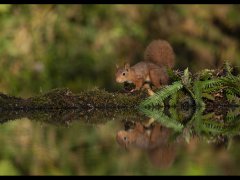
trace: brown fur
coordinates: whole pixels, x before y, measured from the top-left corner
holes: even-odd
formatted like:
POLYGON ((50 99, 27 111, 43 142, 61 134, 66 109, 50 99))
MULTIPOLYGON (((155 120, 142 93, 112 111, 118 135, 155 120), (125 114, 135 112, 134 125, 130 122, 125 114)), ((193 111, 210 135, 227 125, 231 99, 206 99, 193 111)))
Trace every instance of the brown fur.
POLYGON ((165 66, 169 68, 173 68, 175 64, 175 57, 174 52, 171 46, 167 41, 163 40, 153 40, 147 47, 144 53, 144 57, 145 61, 154 63, 160 66, 165 66))

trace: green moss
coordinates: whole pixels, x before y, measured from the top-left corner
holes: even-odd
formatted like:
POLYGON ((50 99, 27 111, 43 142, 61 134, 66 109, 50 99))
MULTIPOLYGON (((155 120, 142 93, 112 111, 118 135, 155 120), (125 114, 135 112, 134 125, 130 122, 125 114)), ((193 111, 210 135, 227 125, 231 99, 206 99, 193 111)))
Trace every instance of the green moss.
POLYGON ((135 108, 139 105, 143 98, 147 97, 146 93, 141 93, 141 92, 133 94, 113 93, 108 92, 104 90, 95 89, 88 91, 84 91, 78 94, 73 94, 67 87, 62 89, 55 89, 48 92, 44 94, 26 99, 18 98, 9 96, 2 94, 0 97, 0 104, 2 105, 2 109, 61 109, 102 109, 111 108, 115 109, 128 108, 135 108))

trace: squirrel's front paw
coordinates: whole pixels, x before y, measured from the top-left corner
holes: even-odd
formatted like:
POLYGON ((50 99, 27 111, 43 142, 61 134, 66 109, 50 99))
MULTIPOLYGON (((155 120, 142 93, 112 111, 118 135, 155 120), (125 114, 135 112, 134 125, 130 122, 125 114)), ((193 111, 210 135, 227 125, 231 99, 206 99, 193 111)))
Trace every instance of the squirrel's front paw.
POLYGON ((124 85, 124 89, 126 92, 130 92, 134 89, 136 88, 134 84, 125 82, 124 85))
POLYGON ((133 92, 137 91, 137 89, 132 89, 130 92, 132 93, 133 92))

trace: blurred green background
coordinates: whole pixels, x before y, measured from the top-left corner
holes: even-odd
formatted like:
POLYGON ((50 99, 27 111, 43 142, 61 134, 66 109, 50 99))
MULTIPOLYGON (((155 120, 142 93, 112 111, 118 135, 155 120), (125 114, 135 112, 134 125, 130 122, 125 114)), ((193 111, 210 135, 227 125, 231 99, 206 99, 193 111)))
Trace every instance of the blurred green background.
MULTIPOLYGON (((8 94, 25 97, 29 97, 59 87, 67 87, 76 92, 97 87, 112 91, 122 87, 114 82, 115 64, 129 61, 133 64, 142 59, 145 47, 154 39, 161 38, 169 41, 172 45, 176 54, 177 68, 182 69, 188 67, 193 72, 206 68, 215 68, 220 67, 224 60, 228 60, 236 66, 240 66, 240 5, 235 5, 0 5, 0 91, 8 94)), ((174 167, 166 171, 159 170, 151 165, 142 151, 126 152, 115 143, 115 133, 122 128, 119 123, 113 121, 105 125, 93 126, 82 123, 76 123, 68 128, 55 127, 50 125, 24 120, 11 122, 0 127, 0 141, 2 145, 0 152, 0 174, 120 174, 239 174, 239 145, 235 143, 235 148, 229 151, 212 149, 208 144, 197 144, 195 140, 179 151, 174 167)))
POLYGON ((120 88, 114 81, 115 64, 129 61, 133 64, 142 59, 145 47, 154 39, 161 38, 169 41, 175 50, 177 63, 176 68, 182 69, 188 67, 194 72, 204 68, 215 68, 220 66, 225 59, 236 65, 240 64, 239 38, 240 30, 240 5, 234 5, 0 5, 0 62, 1 72, 0 90, 14 95, 28 96, 57 87, 68 87, 75 92, 96 87, 104 88, 108 90, 114 90, 120 88))

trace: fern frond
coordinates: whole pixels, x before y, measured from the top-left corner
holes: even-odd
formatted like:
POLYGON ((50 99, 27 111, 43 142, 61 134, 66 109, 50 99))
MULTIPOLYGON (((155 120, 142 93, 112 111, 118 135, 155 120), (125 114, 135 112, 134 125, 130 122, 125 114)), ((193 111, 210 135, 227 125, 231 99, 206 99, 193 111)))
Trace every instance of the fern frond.
POLYGON ((221 78, 217 79, 213 79, 204 81, 200 81, 201 83, 201 87, 203 91, 205 91, 212 88, 221 89, 223 85, 223 82, 221 78))
POLYGON ((221 78, 221 80, 227 88, 230 88, 235 94, 240 95, 240 86, 239 88, 240 81, 240 77, 236 76, 231 76, 233 75, 229 76, 228 76, 221 78))
POLYGON ((177 105, 178 101, 178 94, 176 93, 172 95, 169 101, 169 106, 171 107, 175 107, 177 105))
POLYGON ((195 80, 207 80, 212 78, 213 76, 214 70, 206 69, 203 70, 196 74, 196 76, 195 80))
POLYGON ((192 78, 191 80, 191 74, 188 69, 187 67, 184 71, 184 73, 182 77, 181 76, 182 82, 182 84, 185 86, 189 87, 191 83, 192 78))
POLYGON ((195 81, 193 87, 193 91, 194 93, 193 98, 195 101, 195 103, 197 106, 204 107, 204 103, 202 99, 202 86, 203 86, 201 81, 195 81))
POLYGON ((229 76, 224 77, 220 78, 227 83, 230 84, 235 85, 239 83, 240 83, 240 77, 238 76, 229 75, 229 76))
POLYGON ((226 68, 227 74, 228 75, 233 75, 231 73, 233 69, 230 65, 231 64, 227 61, 225 61, 224 66, 225 70, 226 68))
POLYGON ((203 95, 208 98, 214 99, 210 97, 211 95, 208 96, 207 93, 211 94, 212 93, 216 91, 220 90, 224 88, 224 81, 220 78, 218 79, 214 79, 202 81, 195 81, 193 85, 194 99, 195 100, 197 105, 200 106, 204 106, 203 97, 203 95))
POLYGON ((212 95, 208 93, 202 93, 202 97, 210 100, 213 101, 215 100, 215 97, 212 95))
POLYGON ((181 120, 181 118, 179 113, 178 113, 176 108, 171 107, 169 108, 170 118, 179 121, 177 122, 181 122, 180 118, 181 120))
POLYGON ((183 86, 181 82, 179 81, 176 82, 171 85, 164 87, 157 92, 152 96, 149 97, 143 101, 140 105, 140 107, 149 106, 155 106, 163 104, 163 101, 168 97, 173 94, 177 93, 183 86))

